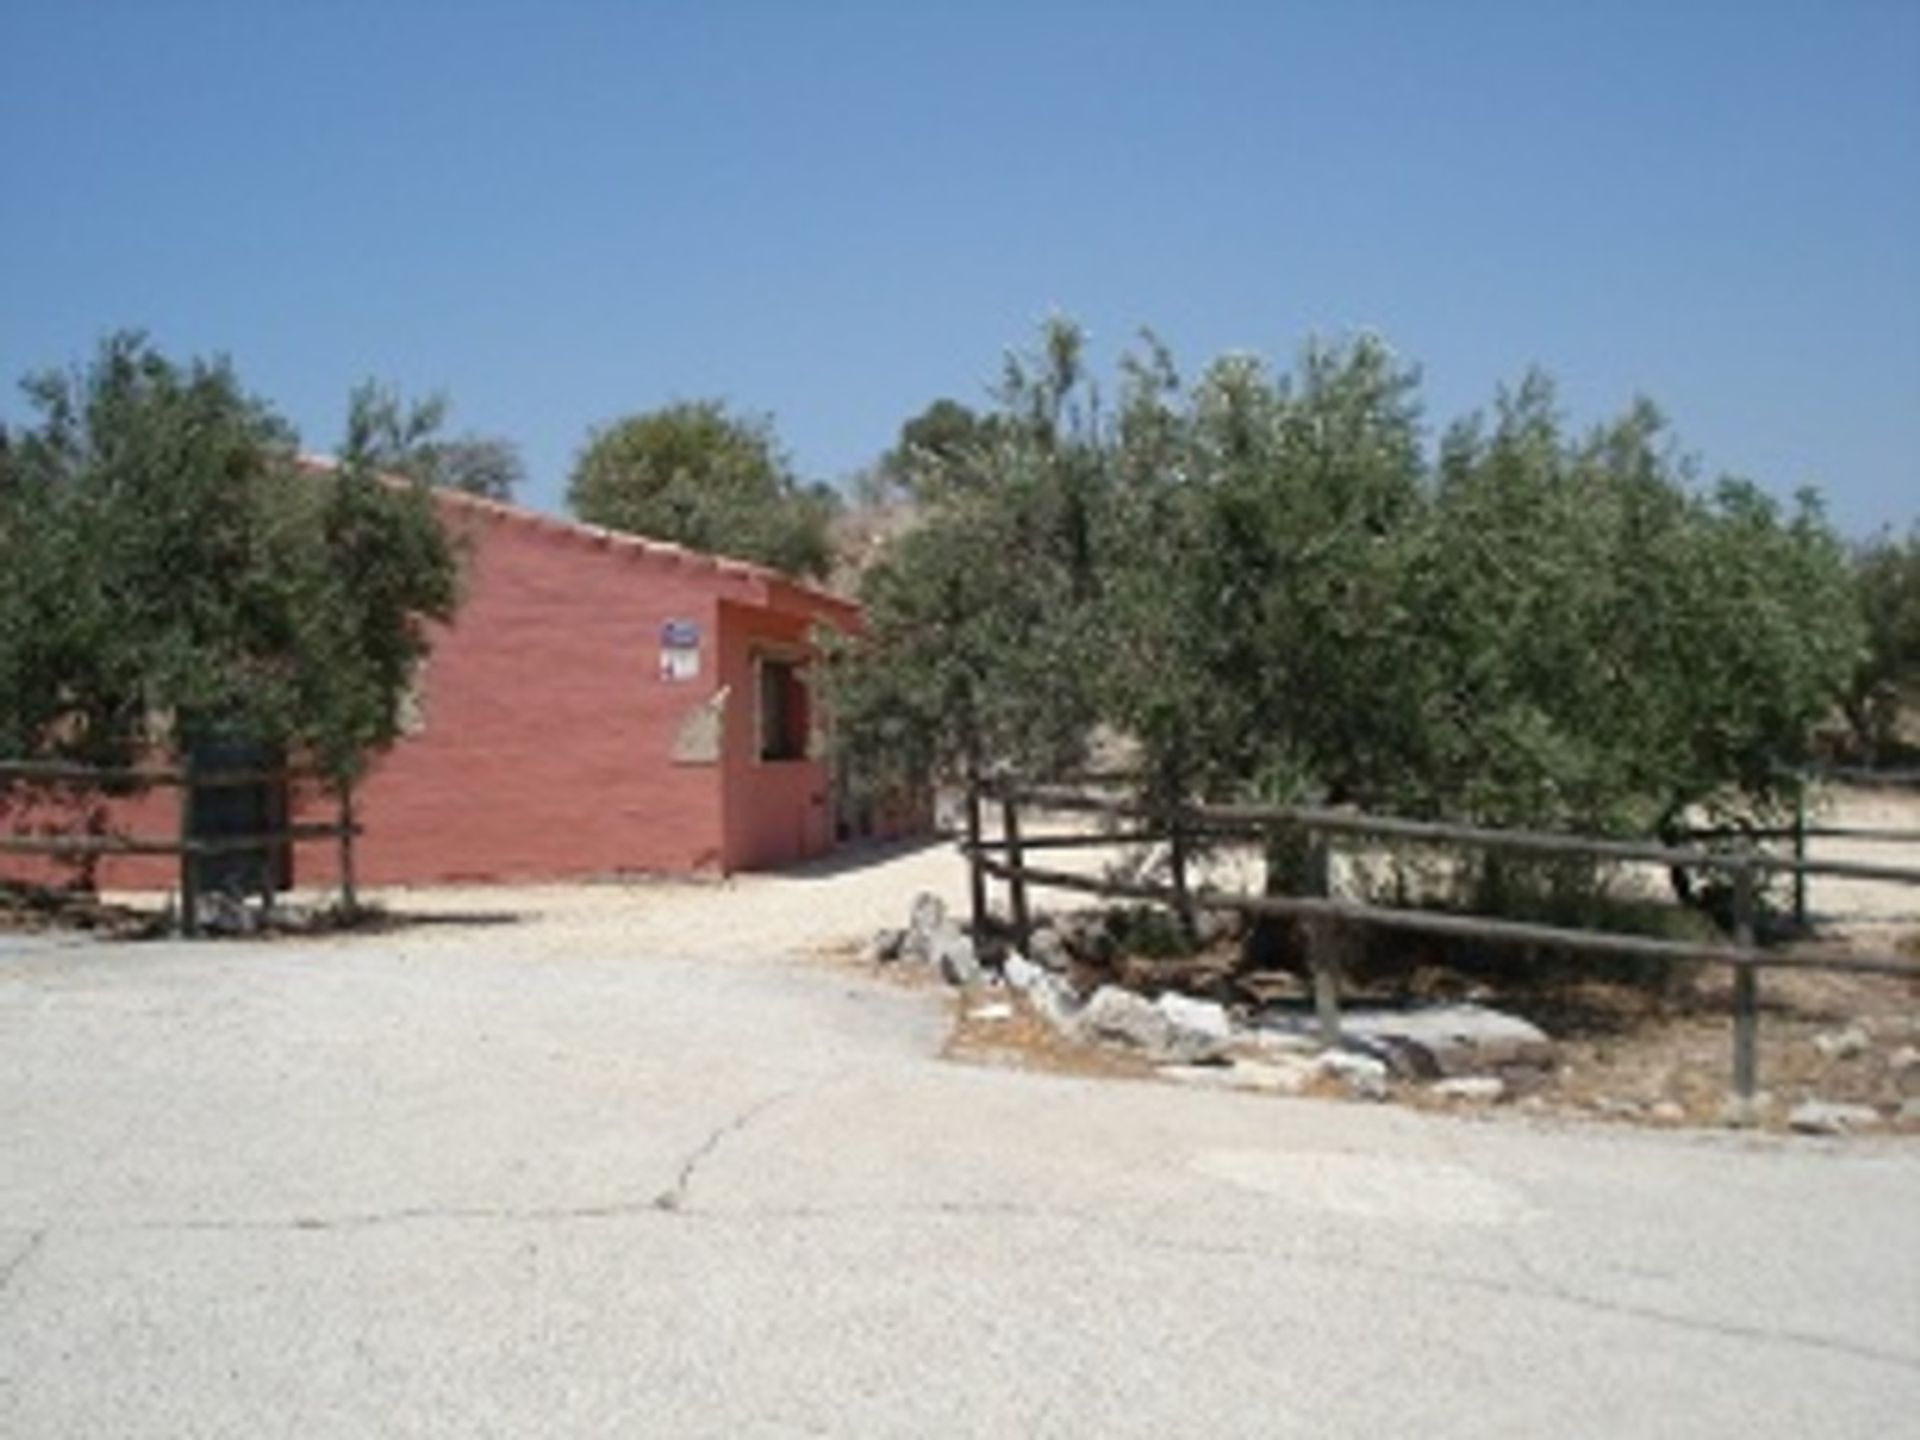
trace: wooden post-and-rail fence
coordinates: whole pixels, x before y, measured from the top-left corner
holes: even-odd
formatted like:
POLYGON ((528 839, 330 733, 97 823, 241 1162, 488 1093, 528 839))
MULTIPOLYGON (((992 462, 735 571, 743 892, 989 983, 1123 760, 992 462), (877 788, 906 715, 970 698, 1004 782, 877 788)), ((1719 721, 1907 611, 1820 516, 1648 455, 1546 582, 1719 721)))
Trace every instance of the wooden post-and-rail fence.
MULTIPOLYGON (((1150 806, 1103 798, 1073 789, 1001 786, 992 790, 1004 820, 1000 840, 983 839, 976 818, 963 845, 972 874, 975 934, 992 924, 984 896, 987 876, 1006 885, 1012 944, 1024 952, 1031 937, 1030 887, 1039 886, 1162 904, 1184 919, 1199 908, 1288 917, 1305 921, 1317 1027, 1324 1043, 1336 1043, 1340 1033, 1338 945, 1344 932, 1366 926, 1602 954, 1729 965, 1733 969, 1733 1089, 1750 1106, 1757 1091, 1759 975, 1763 969, 1808 969, 1881 974, 1920 980, 1920 962, 1894 954, 1784 952, 1762 948, 1757 941, 1758 884, 1766 874, 1790 874, 1796 881, 1796 909, 1804 916, 1804 879, 1815 875, 1920 886, 1920 869, 1861 861, 1809 859, 1805 836, 1827 832, 1801 824, 1777 837, 1795 840, 1792 855, 1768 854, 1748 835, 1726 850, 1410 820, 1314 807, 1191 804, 1150 806), (1730 944, 1677 941, 1456 913, 1389 906, 1334 897, 1330 892, 1330 838, 1348 836, 1723 873, 1732 882, 1734 922, 1730 944), (1191 844, 1202 839, 1270 839, 1289 830, 1310 839, 1307 894, 1250 894, 1192 885, 1189 873, 1191 844), (1165 842, 1170 873, 1165 885, 1090 875, 1034 865, 1035 852, 1165 842), (1019 819, 1022 806, 1102 817, 1113 829, 1069 834, 1030 834, 1019 819)), ((1855 837, 1900 841, 1906 832, 1850 832, 1855 837)), ((977 818, 987 786, 969 794, 969 815, 977 818)))
POLYGON ((328 779, 306 769, 198 769, 190 765, 173 766, 100 767, 50 761, 0 760, 0 780, 90 788, 96 792, 135 793, 153 788, 177 788, 180 792, 178 833, 165 838, 104 834, 40 834, 0 833, 0 852, 70 859, 111 856, 174 855, 179 858, 180 931, 189 937, 200 932, 200 859, 211 856, 257 853, 265 857, 301 841, 337 841, 342 909, 351 915, 358 907, 353 844, 360 829, 353 817, 351 786, 337 788, 338 818, 333 822, 287 822, 240 834, 196 834, 193 801, 194 793, 259 786, 288 786, 299 780, 328 779))

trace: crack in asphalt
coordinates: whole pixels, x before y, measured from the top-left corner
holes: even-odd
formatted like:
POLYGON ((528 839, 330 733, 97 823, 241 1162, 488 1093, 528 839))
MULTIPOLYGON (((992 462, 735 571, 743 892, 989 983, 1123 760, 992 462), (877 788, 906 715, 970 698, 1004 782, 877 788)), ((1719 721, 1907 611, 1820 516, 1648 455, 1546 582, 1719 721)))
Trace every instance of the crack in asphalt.
POLYGON ((800 1087, 789 1087, 753 1103, 711 1131, 683 1162, 673 1185, 654 1198, 652 1208, 668 1213, 684 1213, 687 1209, 691 1186, 701 1165, 711 1157, 725 1140, 744 1131, 770 1109, 792 1097, 800 1087))
MULTIPOLYGON (((1112 1217, 1085 1210, 1008 1201, 938 1201, 908 1204, 825 1206, 744 1206, 732 1209, 691 1211, 684 1206, 700 1165, 725 1141, 793 1092, 783 1092, 755 1103, 709 1134, 682 1165, 675 1185, 652 1199, 550 1207, 417 1207, 325 1217, 260 1220, 176 1220, 123 1225, 62 1227, 70 1234, 135 1232, 216 1233, 328 1232, 437 1221, 563 1222, 645 1218, 665 1214, 716 1225, 773 1220, 829 1222, 885 1216, 1020 1220, 1073 1226, 1078 1233, 1112 1224, 1112 1217)), ((1343 1255, 1337 1259, 1275 1245, 1181 1239, 1134 1230, 1125 1239, 1145 1250, 1188 1256, 1276 1261, 1330 1271, 1460 1287, 1508 1298, 1543 1301, 1595 1314, 1652 1322, 1692 1333, 1813 1349, 1920 1373, 1920 1357, 1826 1335, 1720 1320, 1583 1293, 1545 1279, 1525 1265, 1526 1282, 1381 1264, 1343 1255)), ((52 1233, 42 1228, 0 1271, 0 1294, 52 1233)))
POLYGON ((1282 1259, 1290 1263, 1343 1273, 1359 1272, 1384 1277, 1458 1286, 1504 1297, 1546 1301, 1593 1313, 1655 1322, 1686 1331, 1817 1349, 1920 1373, 1920 1357, 1810 1332, 1766 1328, 1694 1315, 1586 1294, 1546 1281, 1528 1269, 1529 1284, 1464 1273, 1442 1273, 1355 1259, 1347 1254, 1335 1261, 1296 1250, 1280 1250, 1272 1246, 1176 1240, 1136 1233, 1128 1238, 1143 1248, 1178 1254, 1240 1258, 1282 1259))
POLYGON ((0 1268, 0 1297, 4 1297, 16 1276, 40 1250, 48 1237, 48 1231, 43 1228, 31 1232, 22 1248, 0 1268))

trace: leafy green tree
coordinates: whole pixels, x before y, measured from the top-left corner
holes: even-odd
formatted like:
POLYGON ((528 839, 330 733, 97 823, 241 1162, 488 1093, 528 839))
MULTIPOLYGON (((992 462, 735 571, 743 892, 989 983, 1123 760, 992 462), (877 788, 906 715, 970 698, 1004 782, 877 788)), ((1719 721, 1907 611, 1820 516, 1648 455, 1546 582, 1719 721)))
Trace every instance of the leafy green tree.
POLYGON ((828 528, 835 506, 834 492, 822 485, 803 487, 796 479, 765 418, 734 416, 718 401, 683 402, 624 419, 593 432, 575 464, 567 495, 574 514, 588 522, 750 560, 793 574, 824 576, 831 562, 828 528))
POLYGON ((1100 494, 1101 447, 1086 402, 1079 333, 1064 325, 1049 330, 1045 355, 1010 363, 1002 391, 1005 416, 1022 415, 1023 423, 990 426, 969 461, 974 479, 928 492, 926 514, 861 581, 868 636, 842 653, 832 669, 836 733, 853 770, 883 780, 1012 769, 1030 775, 1056 771, 1080 753, 1097 712, 1088 678, 1097 646, 1093 634, 1091 532, 1100 494))
POLYGON ((369 753, 396 738, 398 699, 427 642, 423 620, 450 618, 456 599, 456 560, 425 488, 392 478, 417 466, 437 414, 433 406, 410 411, 372 389, 356 394, 338 468, 318 474, 298 461, 293 433, 264 403, 244 392, 224 361, 175 365, 134 334, 111 336, 84 371, 40 374, 26 384, 39 423, 11 435, 0 469, 0 561, 10 580, 0 591, 0 752, 114 765, 203 734, 233 735, 306 757, 346 784, 369 753))
MULTIPOLYGON (((1482 417, 1452 425, 1429 454, 1414 374, 1378 339, 1308 347, 1287 375, 1241 355, 1216 360, 1189 388, 1153 342, 1124 362, 1119 407, 1109 416, 1084 370, 1079 332, 1055 323, 1035 356, 1016 357, 966 483, 933 494, 924 520, 869 577, 869 637, 840 668, 848 735, 953 772, 969 754, 1038 774, 1067 761, 1099 721, 1139 743, 1148 796, 1321 800, 1387 811, 1627 834, 1656 832, 1702 810, 1735 819, 1767 813, 1843 685, 1860 643, 1844 553, 1810 496, 1786 508, 1739 481, 1703 489, 1645 402, 1584 437, 1568 436, 1545 377, 1529 376, 1482 417)), ((1305 854, 1270 855, 1279 884, 1302 884, 1305 854)))
POLYGON ((524 462, 515 444, 502 437, 469 434, 431 444, 426 448, 427 476, 432 484, 502 503, 510 503, 526 478, 524 462))
POLYGON ((987 484, 989 459, 995 441, 999 417, 980 414, 958 401, 942 397, 902 424, 895 445, 882 456, 872 475, 869 499, 880 503, 896 494, 913 500, 936 501, 955 492, 987 484))
POLYGON ((1852 560, 1858 604, 1865 628, 1865 647, 1847 688, 1843 707, 1856 743, 1871 761, 1890 755, 1900 742, 1900 721, 1904 709, 1920 702, 1920 525, 1916 525, 1903 540, 1884 532, 1856 549, 1852 560))

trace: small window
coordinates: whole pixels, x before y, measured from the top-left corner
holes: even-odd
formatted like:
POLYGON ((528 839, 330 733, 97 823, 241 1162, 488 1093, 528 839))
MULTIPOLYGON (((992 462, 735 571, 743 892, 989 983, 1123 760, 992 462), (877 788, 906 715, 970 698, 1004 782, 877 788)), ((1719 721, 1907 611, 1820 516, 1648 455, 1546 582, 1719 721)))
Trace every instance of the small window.
POLYGON ((807 691, 799 662, 762 658, 759 663, 759 758, 763 761, 788 761, 806 758, 809 722, 807 691))

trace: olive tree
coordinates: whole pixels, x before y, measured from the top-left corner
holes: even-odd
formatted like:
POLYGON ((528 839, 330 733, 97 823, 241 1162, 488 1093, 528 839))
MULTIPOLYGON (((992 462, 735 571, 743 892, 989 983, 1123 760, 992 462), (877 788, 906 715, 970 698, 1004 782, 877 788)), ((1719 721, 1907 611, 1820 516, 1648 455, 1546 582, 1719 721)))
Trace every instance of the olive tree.
POLYGON ((121 767, 154 749, 183 748, 199 735, 233 736, 305 757, 342 785, 398 733, 398 699, 428 642, 425 621, 450 618, 456 601, 457 558, 424 487, 399 479, 431 436, 435 407, 409 410, 372 388, 355 394, 338 465, 319 473, 299 461, 293 432, 220 361, 171 362, 135 334, 111 336, 86 368, 35 375, 25 387, 37 421, 10 434, 0 465, 0 631, 0 752, 121 767))

